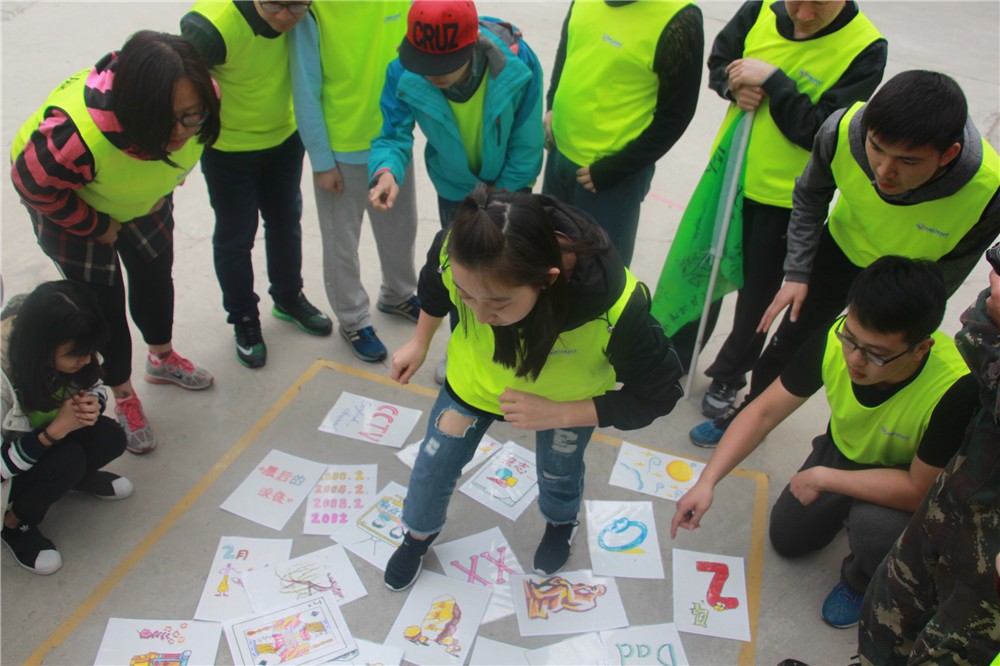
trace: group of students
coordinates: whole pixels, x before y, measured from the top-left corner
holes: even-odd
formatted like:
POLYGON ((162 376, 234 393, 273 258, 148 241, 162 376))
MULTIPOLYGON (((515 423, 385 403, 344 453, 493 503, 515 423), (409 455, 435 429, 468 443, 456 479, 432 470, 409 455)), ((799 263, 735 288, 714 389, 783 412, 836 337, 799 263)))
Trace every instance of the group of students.
MULTIPOLYGON (((200 159, 215 217, 214 264, 240 362, 253 369, 267 362, 250 257, 259 219, 263 219, 272 313, 314 335, 329 335, 334 323, 303 296, 300 180, 306 151, 313 169, 327 294, 341 333, 359 359, 378 362, 388 355, 371 322, 369 297, 361 283, 358 244, 363 214, 368 213, 383 271, 377 309, 416 322, 415 336, 392 355, 392 378, 405 384, 425 362, 431 340, 446 315, 452 320, 446 360, 434 373, 442 385, 408 487, 403 516, 407 536, 386 567, 385 585, 399 591, 414 583, 428 547, 442 529, 457 479, 493 420, 536 432, 540 510, 547 523, 532 566, 552 574, 567 563, 582 499, 585 448, 595 427, 639 428, 670 412, 682 394, 683 362, 650 312, 650 292, 629 270, 641 202, 649 190, 655 162, 676 142, 693 116, 701 80, 702 18, 696 5, 680 2, 577 2, 566 15, 547 99, 542 95, 542 67, 516 26, 480 16, 469 1, 353 2, 200 1, 181 19, 181 37, 146 31, 61 85, 22 128, 12 148, 12 177, 44 250, 67 279, 43 285, 10 311, 13 331, 4 364, 2 477, 12 483, 2 539, 25 569, 50 574, 61 566, 59 552, 37 529, 51 503, 72 489, 115 500, 132 494, 128 480, 100 469, 125 450, 146 453, 156 444, 130 380, 131 350, 121 263, 127 270, 129 311, 149 348, 145 379, 200 390, 212 384, 212 375, 172 350, 172 193, 200 159), (415 125, 426 135, 425 161, 437 195, 441 226, 418 277, 414 266, 416 214, 412 157, 415 125), (122 429, 104 416, 100 377, 110 386, 122 429), (549 148, 542 194, 531 194, 549 148)), ((715 419, 692 430, 693 442, 717 448, 696 487, 680 500, 672 527, 696 528, 711 504, 713 487, 809 396, 825 386, 831 423, 772 511, 771 540, 777 552, 790 558, 823 547, 848 523, 851 552, 821 613, 833 627, 857 625, 868 583, 962 440, 980 394, 997 399, 971 377, 950 339, 938 332, 946 302, 1000 229, 998 154, 976 133, 958 85, 942 74, 917 71, 895 76, 871 99, 886 65, 886 41, 852 1, 800 2, 746 3, 716 38, 709 61, 710 86, 732 104, 723 131, 739 110, 754 112, 746 169, 743 239, 745 277, 732 333, 709 372, 714 380, 702 406, 715 419), (734 414, 735 394, 752 368, 755 400, 734 414), (769 324, 789 303, 791 310, 759 362, 769 324), (836 189, 841 196, 825 226, 826 210, 836 189)), ((987 627, 967 643, 987 652, 1000 638, 987 627)), ((996 519, 983 537, 995 553, 1000 547, 996 519)), ((681 350, 696 343, 690 326, 675 338, 681 350)))

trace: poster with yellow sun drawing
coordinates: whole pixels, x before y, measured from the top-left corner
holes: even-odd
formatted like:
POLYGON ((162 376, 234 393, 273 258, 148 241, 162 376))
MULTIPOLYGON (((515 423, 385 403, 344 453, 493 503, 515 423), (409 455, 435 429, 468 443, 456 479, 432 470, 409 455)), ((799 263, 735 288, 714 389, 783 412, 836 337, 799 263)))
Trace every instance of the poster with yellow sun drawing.
POLYGON ((663 563, 655 526, 652 503, 648 501, 629 502, 585 500, 588 542, 593 574, 605 576, 660 579, 664 578, 663 563))
POLYGON ((703 462, 671 455, 667 453, 623 442, 609 481, 610 485, 616 486, 674 501, 679 499, 696 483, 705 466, 703 462))

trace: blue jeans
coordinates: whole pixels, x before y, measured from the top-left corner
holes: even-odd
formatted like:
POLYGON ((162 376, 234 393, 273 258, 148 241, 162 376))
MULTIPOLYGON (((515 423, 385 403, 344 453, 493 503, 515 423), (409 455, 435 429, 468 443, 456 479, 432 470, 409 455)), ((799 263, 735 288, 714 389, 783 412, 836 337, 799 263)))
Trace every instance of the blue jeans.
POLYGON ((202 156, 201 165, 216 219, 213 237, 214 262, 229 323, 235 323, 245 316, 258 319, 258 297, 254 291, 254 273, 251 257, 258 225, 258 213, 263 220, 266 261, 271 295, 278 302, 296 295, 302 288, 301 267, 302 263, 301 230, 302 200, 300 188, 304 150, 297 131, 279 146, 258 151, 228 152, 207 148, 202 156))
POLYGON ((542 192, 579 208, 590 214, 607 233, 626 266, 631 263, 640 214, 640 205, 649 190, 656 165, 651 165, 606 190, 591 192, 576 182, 576 172, 581 166, 572 162, 556 149, 547 155, 542 192))
MULTIPOLYGON (((429 416, 427 433, 421 445, 410 479, 403 511, 403 525, 419 537, 436 533, 443 528, 450 499, 463 468, 472 458, 489 426, 499 418, 473 413, 453 400, 446 389, 442 388, 429 416), (469 420, 462 435, 449 434, 438 427, 442 415, 450 410, 469 420)), ((539 508, 546 521, 557 525, 574 522, 581 506, 585 474, 584 453, 594 428, 589 426, 572 428, 536 431, 536 461, 539 490, 539 508)))

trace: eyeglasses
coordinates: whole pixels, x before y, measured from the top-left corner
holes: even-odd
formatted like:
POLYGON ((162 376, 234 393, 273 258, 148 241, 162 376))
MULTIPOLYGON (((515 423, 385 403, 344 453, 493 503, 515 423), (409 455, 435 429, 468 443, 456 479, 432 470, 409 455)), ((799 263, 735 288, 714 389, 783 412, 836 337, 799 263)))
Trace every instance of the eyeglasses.
POLYGON ((184 127, 191 128, 200 126, 204 124, 209 116, 209 112, 207 109, 201 112, 185 114, 182 116, 173 118, 174 123, 178 123, 184 127))
POLYGON ((266 12, 272 14, 277 14, 283 9, 287 9, 291 14, 300 15, 305 14, 308 10, 311 2, 282 2, 262 1, 259 6, 266 12))
POLYGON ((904 351, 888 358, 883 357, 860 345, 853 339, 846 336, 840 330, 846 326, 846 319, 842 319, 834 332, 837 338, 848 353, 858 350, 866 361, 878 367, 882 367, 898 359, 914 350, 917 345, 913 345, 904 351))

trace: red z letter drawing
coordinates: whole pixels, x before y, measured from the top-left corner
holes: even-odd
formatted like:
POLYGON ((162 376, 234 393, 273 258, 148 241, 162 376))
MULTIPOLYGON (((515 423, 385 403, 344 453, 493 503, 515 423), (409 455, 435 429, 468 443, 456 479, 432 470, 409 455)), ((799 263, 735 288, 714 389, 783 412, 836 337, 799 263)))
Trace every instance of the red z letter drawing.
POLYGON ((713 576, 706 593, 706 602, 718 611, 737 608, 739 604, 739 600, 734 597, 725 597, 721 596, 722 590, 729 576, 729 566, 723 563, 699 561, 696 564, 696 569, 701 572, 712 572, 713 576))

